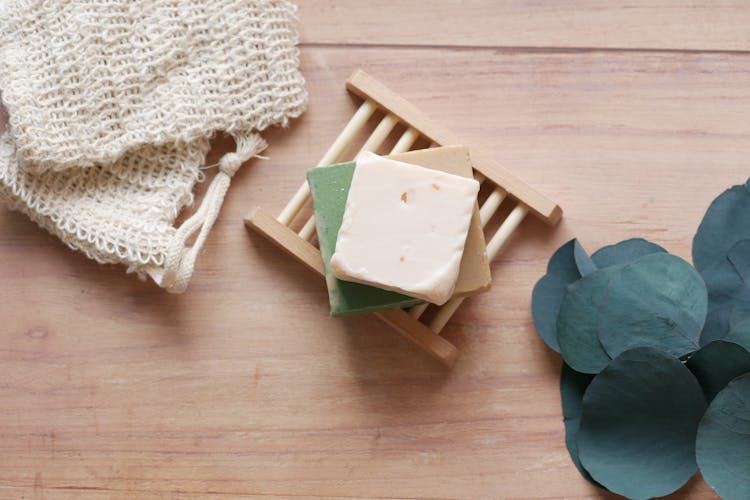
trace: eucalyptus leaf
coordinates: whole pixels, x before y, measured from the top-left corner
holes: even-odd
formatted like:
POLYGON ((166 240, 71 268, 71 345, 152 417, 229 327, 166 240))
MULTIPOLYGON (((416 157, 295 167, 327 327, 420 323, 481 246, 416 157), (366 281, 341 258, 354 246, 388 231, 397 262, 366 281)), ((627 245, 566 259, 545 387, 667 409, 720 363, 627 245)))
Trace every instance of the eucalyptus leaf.
POLYGON ((576 239, 571 239, 556 250, 554 254, 550 257, 547 268, 547 274, 553 274, 570 282, 580 279, 581 274, 577 266, 575 255, 577 249, 580 245, 576 239))
POLYGON ((606 246, 601 248, 592 255, 591 259, 598 268, 602 268, 631 262, 643 256, 655 253, 667 253, 664 248, 654 243, 648 241, 642 238, 632 238, 615 244, 606 246))
POLYGON ((724 500, 747 500, 750 496, 750 374, 745 374, 733 380, 715 397, 700 423, 697 435, 696 445, 697 461, 704 479, 724 500))
POLYGON ((537 282, 532 293, 532 317, 539 335, 546 344, 556 352, 560 352, 556 329, 557 317, 564 294, 568 285, 582 278, 581 268, 588 272, 593 264, 583 248, 576 239, 572 239, 561 246, 551 257, 547 267, 547 274, 537 282))
MULTIPOLYGON (((709 305, 707 321, 701 339, 701 344, 705 345, 712 341, 724 338, 729 331, 731 321, 739 321, 750 314, 750 298, 747 287, 729 256, 735 246, 741 241, 750 239, 750 190, 747 184, 734 186, 720 195, 712 202, 702 220, 693 240, 693 261, 706 282, 709 294, 709 305)), ((739 261, 740 256, 737 250, 734 256, 734 261, 739 261)))
POLYGON ((604 305, 599 311, 599 340, 607 353, 612 359, 630 348, 647 346, 653 347, 676 357, 682 357, 699 349, 699 339, 705 321, 707 308, 707 293, 705 284, 700 275, 688 262, 667 253, 653 253, 621 266, 616 266, 606 291, 604 305))
POLYGON ((750 239, 738 241, 730 250, 727 257, 732 267, 743 285, 735 287, 732 297, 733 300, 729 315, 729 323, 730 331, 734 323, 750 318, 750 239))
POLYGON ((579 456, 584 467, 596 481, 615 493, 635 499, 645 499, 669 494, 684 485, 696 471, 695 444, 696 429, 706 408, 706 402, 699 384, 689 370, 676 358, 649 347, 640 347, 622 353, 594 378, 585 392, 577 441, 579 456))
POLYGON ((565 440, 568 451, 574 464, 584 478, 593 483, 597 484, 581 464, 578 453, 577 440, 577 435, 580 424, 581 413, 582 409, 582 400, 586 389, 593 378, 593 375, 580 373, 571 368, 563 362, 560 379, 560 391, 561 397, 563 418, 565 427, 565 440))
POLYGON ((716 264, 726 265, 726 257, 731 249, 738 241, 750 239, 750 188, 748 183, 734 186, 721 194, 713 201, 707 210, 699 226, 693 241, 693 260, 696 268, 701 272, 716 264))
POLYGON ((687 361, 686 366, 695 376, 701 385, 707 400, 712 401, 719 392, 724 389, 731 380, 750 371, 750 353, 742 346, 733 342, 723 340, 719 340, 710 343, 703 347, 687 361))
POLYGON ((730 249, 723 263, 713 265, 702 271, 709 293, 709 307, 707 321, 700 341, 704 345, 712 341, 724 338, 730 330, 733 322, 738 322, 750 317, 750 263, 745 252, 750 252, 750 240, 742 240, 734 244, 730 249))
POLYGON ((600 371, 609 363, 611 359, 600 342, 598 332, 602 323, 600 312, 605 302, 607 289, 612 275, 618 270, 618 266, 597 270, 569 286, 562 300, 557 321, 558 340, 561 354, 568 365, 575 370, 584 373, 596 374, 600 371))
POLYGON ((727 264, 715 264, 705 269, 701 273, 707 286, 709 302, 706 322, 701 337, 701 345, 705 345, 713 341, 725 338, 730 330, 733 321, 738 322, 745 318, 750 316, 750 300, 746 299, 747 295, 746 285, 729 260, 725 259, 727 264))
POLYGON ((539 335, 546 344, 553 350, 559 353, 560 349, 557 337, 557 319, 561 303, 569 282, 553 274, 547 274, 540 279, 536 284, 532 293, 532 317, 536 328, 539 335))

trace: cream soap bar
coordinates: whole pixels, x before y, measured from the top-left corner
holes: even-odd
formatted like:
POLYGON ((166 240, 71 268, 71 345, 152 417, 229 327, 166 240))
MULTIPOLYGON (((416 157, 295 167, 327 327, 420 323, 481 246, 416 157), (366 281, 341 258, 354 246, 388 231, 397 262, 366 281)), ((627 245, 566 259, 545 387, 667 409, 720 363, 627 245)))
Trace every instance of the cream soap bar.
POLYGON ((343 219, 330 265, 337 278, 396 291, 437 304, 444 304, 453 294, 480 185, 474 180, 366 153, 359 156, 348 195, 343 219))

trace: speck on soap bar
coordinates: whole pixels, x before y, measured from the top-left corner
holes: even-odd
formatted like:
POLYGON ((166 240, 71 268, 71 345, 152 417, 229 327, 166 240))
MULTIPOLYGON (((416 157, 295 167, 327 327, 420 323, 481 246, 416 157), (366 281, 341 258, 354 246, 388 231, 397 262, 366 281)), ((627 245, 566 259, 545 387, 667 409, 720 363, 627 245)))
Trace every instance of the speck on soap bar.
POLYGON ((476 202, 480 184, 473 179, 383 157, 370 153, 366 153, 358 157, 346 204, 343 220, 338 235, 330 266, 337 278, 374 286, 420 298, 436 304, 443 304, 453 295, 476 202))
POLYGON ((337 236, 343 217, 347 197, 355 167, 354 161, 330 166, 315 168, 308 171, 307 177, 313 200, 319 245, 324 266, 332 316, 340 316, 408 307, 422 302, 422 300, 372 286, 339 280, 334 275, 330 267, 330 260, 335 250, 337 236))

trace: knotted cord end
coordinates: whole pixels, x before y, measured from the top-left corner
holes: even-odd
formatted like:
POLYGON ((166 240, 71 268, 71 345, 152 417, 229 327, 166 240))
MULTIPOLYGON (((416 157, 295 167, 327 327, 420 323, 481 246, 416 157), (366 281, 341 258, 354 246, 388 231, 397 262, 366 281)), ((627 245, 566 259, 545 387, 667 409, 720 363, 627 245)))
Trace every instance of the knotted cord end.
POLYGON ((255 156, 266 148, 267 144, 259 134, 235 137, 236 151, 223 155, 218 164, 219 170, 209 186, 199 207, 193 215, 183 222, 174 235, 162 268, 155 268, 147 271, 157 284, 171 293, 180 293, 184 292, 193 273, 196 258, 217 218, 230 183, 231 179, 244 162, 255 156), (191 247, 187 247, 187 242, 198 231, 198 236, 191 247))

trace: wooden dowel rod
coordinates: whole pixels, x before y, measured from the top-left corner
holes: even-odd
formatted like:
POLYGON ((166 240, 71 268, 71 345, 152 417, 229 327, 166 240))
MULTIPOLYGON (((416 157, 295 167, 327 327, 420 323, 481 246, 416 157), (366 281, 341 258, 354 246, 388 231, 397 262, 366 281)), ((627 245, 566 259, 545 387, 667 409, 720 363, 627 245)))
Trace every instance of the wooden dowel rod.
POLYGON ((484 228, 490 219, 497 211, 507 194, 507 192, 498 186, 495 188, 482 205, 480 209, 480 219, 482 227, 484 228))
POLYGON ((362 128, 372 115, 377 108, 374 102, 368 99, 364 101, 358 110, 352 117, 349 122, 320 161, 318 166, 323 166, 335 163, 336 161, 353 139, 357 132, 362 128))
POLYGON ((528 213, 529 209, 526 205, 519 203, 511 212, 498 229, 487 245, 487 254, 490 261, 496 257, 503 248, 512 234, 528 213))
POLYGON ((367 151, 376 151, 383 143, 398 122, 398 118, 392 113, 387 113, 382 119, 368 138, 360 150, 358 154, 367 151))
POLYGON ((409 314, 415 319, 419 319, 429 306, 429 303, 425 303, 414 306, 409 310, 409 314))
POLYGON ((433 319, 429 326, 432 331, 439 334, 462 303, 465 297, 454 297, 441 307, 440 309, 433 319))
POLYGON ((316 232, 316 228, 314 215, 311 215, 302 228, 298 233, 300 237, 306 241, 310 241, 312 237, 316 232))
POLYGON ((288 226, 305 203, 310 193, 308 183, 304 182, 281 212, 276 219, 284 225, 288 226))
POLYGON ((292 198, 286 205, 277 218, 279 222, 287 226, 298 213, 307 200, 307 197, 310 196, 310 186, 307 185, 307 181, 299 187, 299 188, 292 198))
MULTIPOLYGON (((374 102, 368 99, 363 102, 318 164, 320 167, 334 163, 352 141, 356 134, 366 123, 377 108, 374 102)), ((277 220, 287 226, 292 221, 304 204, 310 192, 306 181, 300 187, 292 198, 279 215, 277 220)))
POLYGON ((401 136, 393 148, 390 152, 390 154, 395 154, 405 152, 409 150, 419 136, 419 132, 415 129, 411 127, 408 127, 401 136))

